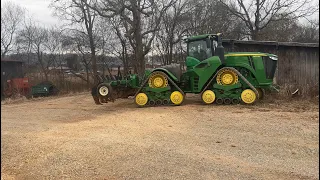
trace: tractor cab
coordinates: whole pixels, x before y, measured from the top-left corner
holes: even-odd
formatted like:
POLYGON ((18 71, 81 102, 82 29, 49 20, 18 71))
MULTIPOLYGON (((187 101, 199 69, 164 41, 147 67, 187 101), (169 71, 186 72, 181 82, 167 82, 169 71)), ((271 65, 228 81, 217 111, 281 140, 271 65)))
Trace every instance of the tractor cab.
POLYGON ((205 37, 199 36, 201 37, 197 38, 198 36, 194 37, 192 37, 188 39, 187 44, 187 52, 188 56, 193 57, 201 61, 202 61, 210 57, 214 56, 217 45, 218 44, 216 40, 213 36, 203 36, 205 37))
POLYGON ((186 65, 189 69, 193 67, 202 61, 203 61, 213 56, 217 56, 221 59, 220 60, 222 64, 224 60, 224 49, 222 45, 222 41, 220 33, 216 34, 208 34, 189 37, 183 40, 187 43, 187 54, 186 65))

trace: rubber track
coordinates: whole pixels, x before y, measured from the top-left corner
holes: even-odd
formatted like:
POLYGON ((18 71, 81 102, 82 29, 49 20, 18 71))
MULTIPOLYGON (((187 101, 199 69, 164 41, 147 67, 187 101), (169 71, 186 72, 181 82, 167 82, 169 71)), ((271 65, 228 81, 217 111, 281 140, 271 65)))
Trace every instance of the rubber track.
POLYGON ((256 88, 242 75, 239 71, 232 67, 224 67, 222 68, 213 76, 205 87, 202 91, 201 94, 203 94, 203 93, 209 86, 216 77, 219 72, 220 71, 224 69, 230 69, 236 72, 238 76, 240 76, 241 79, 254 91, 257 97, 258 100, 259 98, 259 94, 256 88))
MULTIPOLYGON (((184 97, 185 95, 185 93, 177 86, 175 82, 164 73, 161 71, 157 71, 163 73, 164 76, 178 89, 183 95, 184 97)), ((153 73, 152 72, 141 86, 137 92, 136 93, 134 97, 135 98, 139 92, 141 92, 142 89, 148 81, 150 77, 153 73)))

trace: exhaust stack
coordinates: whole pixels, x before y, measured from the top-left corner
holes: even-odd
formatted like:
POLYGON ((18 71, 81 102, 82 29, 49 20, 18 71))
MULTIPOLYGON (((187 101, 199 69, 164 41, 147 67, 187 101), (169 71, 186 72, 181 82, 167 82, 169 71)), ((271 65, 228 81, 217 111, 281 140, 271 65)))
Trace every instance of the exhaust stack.
POLYGON ((216 53, 219 57, 221 61, 222 64, 226 63, 225 62, 224 52, 224 48, 222 44, 222 40, 221 35, 222 35, 221 33, 217 33, 217 41, 218 45, 216 49, 216 53))

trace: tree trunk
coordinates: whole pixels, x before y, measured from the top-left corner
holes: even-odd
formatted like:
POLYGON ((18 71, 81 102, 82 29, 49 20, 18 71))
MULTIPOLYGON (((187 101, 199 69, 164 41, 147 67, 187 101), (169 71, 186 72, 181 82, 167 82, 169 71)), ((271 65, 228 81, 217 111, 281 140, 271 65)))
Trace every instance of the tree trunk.
POLYGON ((43 72, 45 76, 45 80, 48 81, 48 72, 46 70, 42 60, 42 52, 40 52, 40 48, 38 46, 37 54, 39 63, 40 63, 42 69, 42 73, 43 72))
POLYGON ((89 32, 90 45, 91 53, 91 58, 92 66, 93 74, 94 84, 97 84, 98 83, 97 74, 97 68, 96 59, 95 46, 93 38, 92 32, 92 30, 90 34, 89 32))
POLYGON ((45 81, 48 81, 48 72, 44 71, 45 77, 45 81))
POLYGON ((105 76, 105 66, 103 65, 102 70, 102 74, 104 78, 105 76))
POLYGON ((256 41, 257 40, 259 39, 259 35, 257 34, 260 33, 256 30, 252 30, 251 33, 251 39, 256 41))
POLYGON ((111 80, 115 80, 108 65, 106 64, 109 75, 111 79, 111 80))
POLYGON ((87 83, 87 87, 90 88, 90 84, 89 73, 89 68, 87 64, 86 67, 86 75, 87 83))
POLYGON ((122 45, 122 56, 121 54, 124 68, 124 75, 125 77, 128 73, 128 58, 126 46, 123 42, 122 45))
POLYGON ((169 47, 169 51, 168 64, 171 64, 172 63, 173 55, 173 43, 170 43, 169 47))
POLYGON ((145 69, 144 55, 143 48, 142 40, 140 32, 136 34, 136 41, 135 58, 137 70, 137 73, 140 75, 142 75, 145 69))
POLYGON ((134 30, 134 38, 136 43, 135 44, 134 53, 135 51, 135 60, 137 69, 137 73, 140 75, 143 75, 145 69, 144 52, 142 39, 141 18, 141 13, 138 9, 137 5, 136 4, 133 8, 133 22, 135 27, 134 30))

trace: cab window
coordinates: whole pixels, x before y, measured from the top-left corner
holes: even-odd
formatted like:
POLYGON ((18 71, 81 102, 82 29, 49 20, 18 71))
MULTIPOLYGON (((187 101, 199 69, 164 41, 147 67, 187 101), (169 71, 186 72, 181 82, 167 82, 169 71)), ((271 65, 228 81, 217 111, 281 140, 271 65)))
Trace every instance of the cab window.
POLYGON ((201 40, 197 41, 192 41, 188 43, 188 56, 194 57, 195 58, 201 61, 202 61, 212 56, 212 51, 210 47, 211 46, 207 47, 207 43, 206 40, 201 40))

